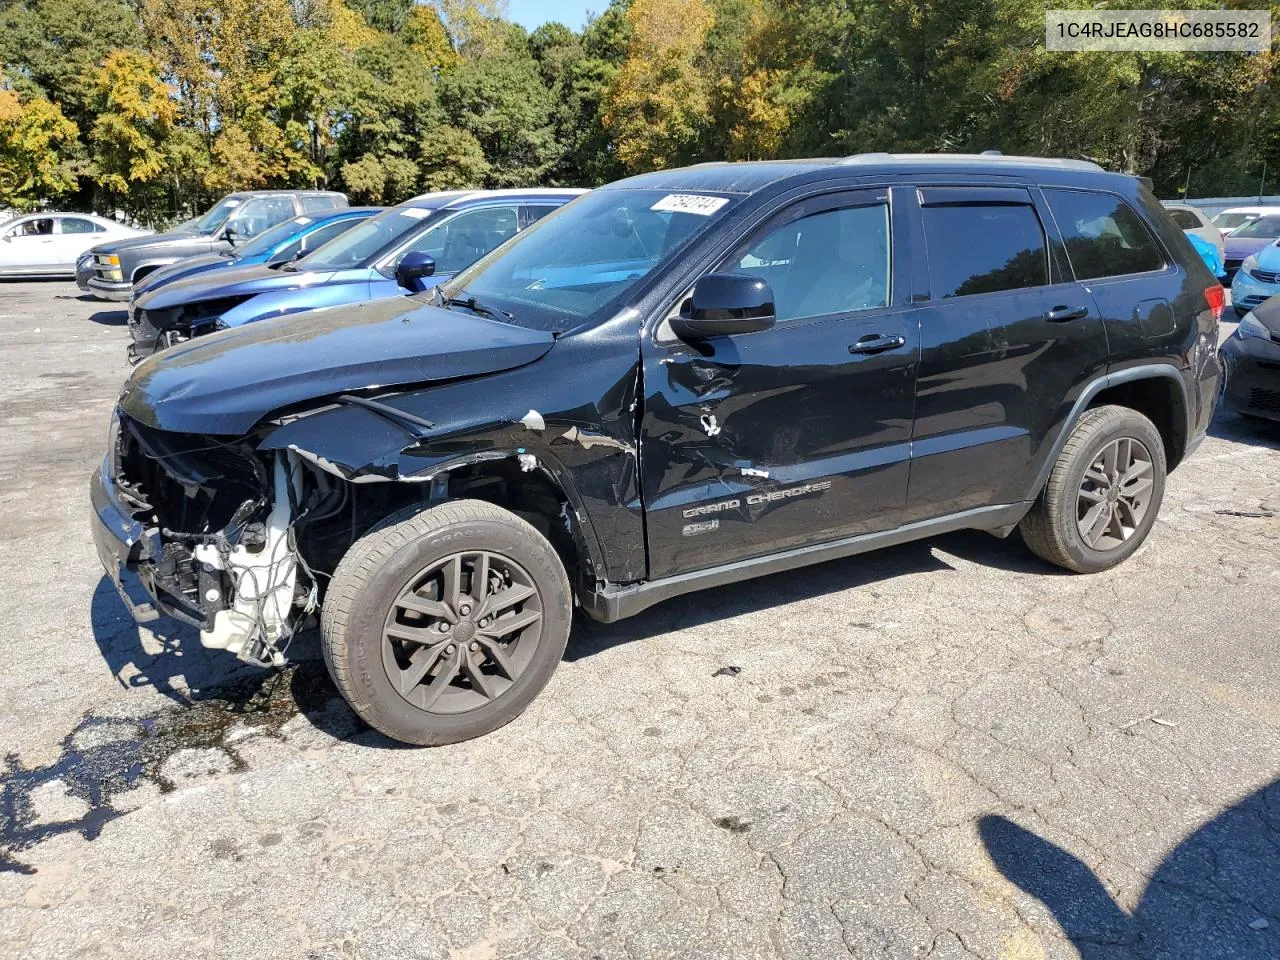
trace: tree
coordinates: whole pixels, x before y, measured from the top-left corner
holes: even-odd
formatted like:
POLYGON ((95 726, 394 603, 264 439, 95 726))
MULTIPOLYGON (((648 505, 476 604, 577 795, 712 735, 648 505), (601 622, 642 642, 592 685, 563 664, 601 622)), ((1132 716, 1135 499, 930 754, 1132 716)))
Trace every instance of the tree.
POLYGON ((441 106, 452 125, 471 134, 480 145, 490 166, 486 184, 495 187, 536 185, 544 180, 557 158, 554 129, 552 125, 552 101, 521 32, 509 37, 504 55, 465 62, 441 78, 439 93, 441 106))
POLYGON ((21 99, 11 90, 3 88, 3 75, 0 75, 0 207, 11 207, 21 210, 36 209, 74 190, 76 183, 69 157, 77 144, 78 127, 65 116, 57 105, 42 96, 21 99))
POLYGON ((64 114, 85 130, 92 125, 96 70, 112 49, 140 49, 142 37, 135 5, 125 0, 13 0, 0 4, 0 58, 15 89, 24 95, 42 95, 57 105, 64 114))
POLYGON ((711 122, 711 89, 700 62, 703 45, 714 22, 714 13, 704 0, 635 0, 625 14, 631 29, 626 59, 610 82, 603 104, 603 122, 616 141, 617 157, 627 169, 639 171, 676 165, 693 160, 711 122))
POLYGON ((110 54, 96 76, 96 118, 89 135, 93 154, 92 176, 95 181, 115 195, 116 203, 138 213, 155 202, 152 191, 139 188, 159 184, 162 188, 169 159, 166 149, 178 112, 170 87, 160 79, 158 63, 147 54, 130 50, 117 50, 110 54))

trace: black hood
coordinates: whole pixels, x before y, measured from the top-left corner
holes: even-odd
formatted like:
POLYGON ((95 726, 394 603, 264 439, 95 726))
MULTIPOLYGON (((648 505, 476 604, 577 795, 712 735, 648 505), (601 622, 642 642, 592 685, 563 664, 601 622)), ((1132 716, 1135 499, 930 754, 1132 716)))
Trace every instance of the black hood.
POLYGON ((407 296, 387 300, 292 314, 202 337, 148 358, 135 369, 120 395, 120 408, 132 418, 157 429, 201 434, 244 435, 267 414, 305 401, 368 388, 398 387, 496 372, 529 363, 545 354, 554 343, 553 335, 468 313, 429 306, 407 296))

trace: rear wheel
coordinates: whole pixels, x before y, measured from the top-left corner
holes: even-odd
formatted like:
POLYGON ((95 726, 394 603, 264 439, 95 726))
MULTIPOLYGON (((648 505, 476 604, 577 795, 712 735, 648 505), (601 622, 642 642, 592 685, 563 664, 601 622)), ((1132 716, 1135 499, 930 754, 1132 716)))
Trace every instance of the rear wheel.
POLYGON ((322 638, 326 661, 338 688, 361 718, 390 737, 413 744, 436 745, 457 742, 488 733, 518 716, 547 683, 564 653, 572 617, 570 587, 562 564, 552 545, 530 525, 507 510, 479 501, 459 501, 392 518, 354 544, 335 571, 322 614, 322 638))
POLYGON ((1113 567, 1133 554, 1149 534, 1162 500, 1166 474, 1166 461, 1162 438, 1150 420, 1130 408, 1104 405, 1086 412, 1071 434, 1051 472, 1045 488, 1019 527, 1027 546, 1044 560, 1077 572, 1096 572, 1113 567))

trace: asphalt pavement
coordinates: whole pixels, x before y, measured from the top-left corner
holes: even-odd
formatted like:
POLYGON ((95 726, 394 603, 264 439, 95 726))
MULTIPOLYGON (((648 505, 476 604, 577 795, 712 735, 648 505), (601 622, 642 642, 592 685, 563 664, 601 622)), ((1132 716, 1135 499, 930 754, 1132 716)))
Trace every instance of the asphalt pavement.
POLYGON ((102 455, 109 411, 127 371, 123 311, 79 296, 73 283, 0 283, 0 802, 0 957, 441 958, 959 958, 1280 958, 1280 427, 1220 415, 1203 447, 1172 476, 1151 541, 1123 567, 1097 576, 1071 576, 1037 561, 1018 540, 963 533, 675 600, 615 626, 576 623, 566 663, 523 718, 481 740, 430 750, 400 748, 356 721, 325 676, 312 636, 301 641, 301 663, 282 674, 256 670, 201 648, 193 631, 165 621, 137 628, 101 573, 88 532, 87 476, 102 455))

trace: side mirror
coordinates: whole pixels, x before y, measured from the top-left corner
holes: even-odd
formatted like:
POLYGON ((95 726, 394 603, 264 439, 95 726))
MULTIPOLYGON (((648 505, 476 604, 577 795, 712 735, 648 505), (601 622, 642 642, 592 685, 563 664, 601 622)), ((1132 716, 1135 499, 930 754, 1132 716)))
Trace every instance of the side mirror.
POLYGON ((238 235, 233 228, 231 224, 228 224, 223 230, 220 235, 220 238, 233 246, 238 235))
POLYGON ((671 321, 673 332, 682 339, 696 340, 761 331, 773 327, 776 317, 774 297, 770 284, 759 278, 742 274, 708 274, 697 280, 683 314, 671 321))
POLYGON ((398 264, 395 271, 395 279, 400 286, 411 292, 419 292, 415 282, 434 274, 436 267, 435 261, 429 254, 419 251, 410 251, 404 255, 398 264))

